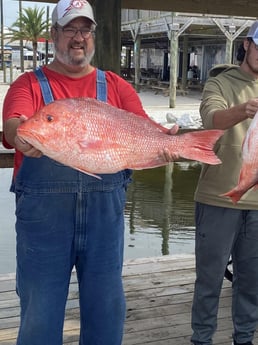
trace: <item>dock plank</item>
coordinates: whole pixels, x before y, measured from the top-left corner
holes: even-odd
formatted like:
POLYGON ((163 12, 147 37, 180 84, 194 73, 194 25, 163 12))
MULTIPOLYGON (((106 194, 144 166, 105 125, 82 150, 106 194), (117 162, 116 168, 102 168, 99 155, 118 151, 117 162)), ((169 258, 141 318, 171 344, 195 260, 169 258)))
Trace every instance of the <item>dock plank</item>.
MULTIPOLYGON (((195 272, 194 256, 190 255, 184 256, 167 256, 152 258, 129 260, 125 262, 123 272, 124 287, 127 301, 127 314, 126 318, 123 345, 185 345, 190 344, 191 331, 191 307, 193 295, 195 272)), ((0 276, 0 345, 14 345, 19 326, 19 302, 15 292, 15 274, 0 276)), ((66 317, 64 327, 64 345, 78 345, 79 329, 79 307, 76 275, 73 271, 66 310, 66 317)), ((221 295, 218 317, 218 329, 214 338, 214 345, 230 345, 232 332, 231 311, 231 284, 225 279, 221 295)))

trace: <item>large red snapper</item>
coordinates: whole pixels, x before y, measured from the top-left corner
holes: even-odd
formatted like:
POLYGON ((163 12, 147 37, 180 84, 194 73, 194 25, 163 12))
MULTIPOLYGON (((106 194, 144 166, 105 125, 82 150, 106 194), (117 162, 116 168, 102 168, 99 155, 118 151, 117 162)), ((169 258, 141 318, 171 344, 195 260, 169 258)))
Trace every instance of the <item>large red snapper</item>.
POLYGON ((258 188, 258 129, 257 131, 258 125, 258 112, 257 112, 250 125, 245 136, 242 147, 242 164, 239 177, 238 183, 233 189, 226 193, 221 196, 226 196, 230 197, 233 203, 236 204, 247 191, 253 187, 258 188))
POLYGON ((114 173, 126 168, 133 169, 141 169, 152 168, 169 164, 159 153, 166 147, 170 152, 192 160, 196 160, 210 164, 217 164, 222 163, 213 152, 213 145, 224 132, 220 130, 199 131, 178 135, 169 135, 163 132, 159 126, 151 121, 124 110, 119 109, 103 102, 90 98, 70 98, 57 100, 45 106, 33 116, 19 126, 17 131, 18 136, 38 149, 45 155, 59 162, 91 175, 106 173, 114 173))

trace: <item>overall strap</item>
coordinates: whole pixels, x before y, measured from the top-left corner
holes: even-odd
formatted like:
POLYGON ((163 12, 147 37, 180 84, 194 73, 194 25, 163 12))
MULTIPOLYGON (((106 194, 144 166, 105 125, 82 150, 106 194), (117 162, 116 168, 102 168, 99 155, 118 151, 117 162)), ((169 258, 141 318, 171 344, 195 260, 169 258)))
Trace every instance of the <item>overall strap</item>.
POLYGON ((105 72, 101 70, 97 69, 97 86, 96 84, 97 90, 97 100, 98 100, 102 101, 107 102, 107 86, 105 72))
MULTIPOLYGON (((41 89, 45 105, 46 104, 53 102, 54 100, 48 81, 41 68, 37 68, 34 72, 40 84, 41 89)), ((96 85, 97 89, 97 98, 98 100, 106 102, 107 100, 107 86, 105 72, 101 70, 97 69, 97 81, 96 85)))
POLYGON ((53 102, 54 100, 50 86, 48 80, 40 67, 34 71, 34 72, 40 84, 41 90, 45 105, 46 104, 53 102))

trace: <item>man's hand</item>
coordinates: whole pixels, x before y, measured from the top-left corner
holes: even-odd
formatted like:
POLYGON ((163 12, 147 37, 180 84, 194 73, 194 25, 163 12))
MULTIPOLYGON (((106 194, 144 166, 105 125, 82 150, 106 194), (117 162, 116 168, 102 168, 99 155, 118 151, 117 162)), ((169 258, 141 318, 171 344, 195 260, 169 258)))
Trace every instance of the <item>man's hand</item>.
POLYGON ((179 160, 180 156, 179 154, 174 153, 170 153, 170 151, 166 148, 164 148, 163 151, 161 151, 159 152, 160 156, 164 158, 164 161, 168 162, 172 162, 178 160, 179 160))
MULTIPOLYGON (((21 138, 17 136, 14 139, 15 143, 15 147, 26 156, 30 157, 39 158, 42 156, 42 152, 33 147, 33 146, 25 141, 21 138)), ((21 115, 20 120, 20 125, 28 119, 25 115, 21 115)))
POLYGON ((15 148, 21 152, 26 156, 30 157, 39 158, 42 156, 42 152, 33 147, 33 146, 25 141, 21 138, 17 136, 14 139, 15 144, 15 148))
POLYGON ((7 142, 11 146, 15 148, 21 152, 26 156, 28 156, 38 158, 42 156, 42 153, 31 145, 23 140, 23 139, 18 137, 17 134, 17 129, 19 125, 26 121, 28 119, 26 116, 22 115, 18 118, 12 118, 4 122, 3 125, 4 132, 5 138, 7 142))
MULTIPOLYGON (((163 151, 160 151, 160 156, 162 156, 163 157, 165 161, 170 162, 178 160, 180 157, 179 155, 174 153, 170 153, 170 151, 166 148, 164 148, 163 151)), ((176 123, 172 128, 168 130, 167 134, 170 135, 175 135, 178 131, 179 127, 176 123)))
POLYGON ((252 119, 255 115, 258 110, 258 98, 254 98, 256 99, 251 99, 249 100, 244 104, 245 114, 247 118, 251 118, 252 119))

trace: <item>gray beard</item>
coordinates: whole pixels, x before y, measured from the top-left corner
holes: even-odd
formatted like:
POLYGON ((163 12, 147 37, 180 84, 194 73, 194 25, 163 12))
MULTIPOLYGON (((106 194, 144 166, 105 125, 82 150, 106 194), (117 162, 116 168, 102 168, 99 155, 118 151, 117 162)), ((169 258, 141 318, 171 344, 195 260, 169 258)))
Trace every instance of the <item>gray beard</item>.
POLYGON ((75 59, 69 56, 69 54, 65 53, 61 53, 57 50, 55 51, 55 55, 58 60, 62 63, 67 65, 84 67, 88 65, 92 61, 95 51, 95 49, 94 49, 91 54, 87 54, 87 55, 80 59, 75 59))

